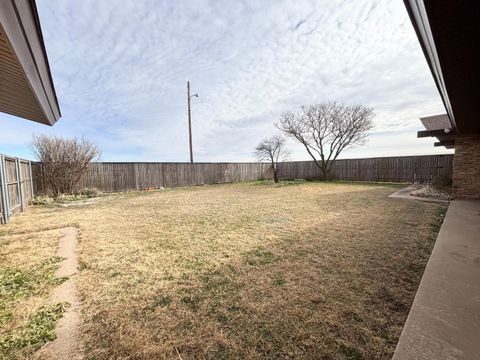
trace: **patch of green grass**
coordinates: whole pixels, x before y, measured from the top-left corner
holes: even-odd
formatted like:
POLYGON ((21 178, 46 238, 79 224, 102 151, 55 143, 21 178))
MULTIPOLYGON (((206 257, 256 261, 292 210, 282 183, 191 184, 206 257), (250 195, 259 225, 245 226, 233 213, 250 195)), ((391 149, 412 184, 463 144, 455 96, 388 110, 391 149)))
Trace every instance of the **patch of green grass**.
POLYGON ((90 266, 87 262, 83 261, 80 258, 78 268, 79 271, 83 271, 89 269, 90 267, 90 266))
POLYGON ((354 347, 346 346, 342 345, 340 349, 341 352, 345 355, 346 359, 351 360, 363 360, 364 358, 361 352, 355 348, 354 347))
POLYGON ((226 359, 230 359, 231 357, 227 348, 222 344, 217 344, 213 350, 213 351, 207 354, 207 359, 214 359, 219 360, 226 359))
POLYGON ((198 271, 202 269, 204 265, 205 264, 201 261, 197 260, 192 260, 192 261, 186 264, 186 268, 191 270, 198 271))
POLYGON ((237 290, 238 286, 233 279, 235 278, 234 273, 235 271, 227 267, 222 270, 218 269, 204 273, 201 278, 203 284, 202 291, 211 293, 228 290, 230 291, 237 290))
POLYGON ((236 313, 241 312, 245 312, 245 308, 236 304, 228 304, 226 308, 228 312, 236 313))
POLYGON ((25 348, 30 348, 32 351, 37 349, 47 342, 55 339, 55 327, 57 322, 63 315, 69 304, 64 303, 56 303, 58 304, 49 305, 41 307, 37 312, 30 317, 25 325, 14 333, 0 337, 0 355, 5 359, 10 357, 13 352, 21 350, 25 348))
POLYGON ((1 309, 0 307, 0 325, 2 325, 8 321, 12 316, 12 312, 9 311, 5 309, 1 309))
POLYGON ((39 195, 30 200, 30 204, 33 205, 49 205, 53 203, 55 199, 50 196, 46 195, 39 195))
POLYGON ((183 296, 180 300, 180 303, 184 305, 190 309, 190 310, 194 311, 198 309, 200 300, 196 296, 192 296, 188 295, 187 296, 183 296))
POLYGON ((121 273, 117 271, 112 271, 114 272, 109 273, 109 277, 112 278, 113 278, 117 277, 121 275, 121 273))
POLYGON ((264 265, 270 264, 278 260, 278 257, 276 256, 270 251, 262 247, 256 247, 256 248, 245 253, 246 263, 251 266, 264 265))
POLYGON ((349 320, 352 320, 356 322, 362 322, 363 320, 361 316, 357 313, 353 311, 349 310, 348 310, 344 312, 344 317, 349 320))
POLYGON ((273 332, 268 325, 265 324, 258 329, 260 331, 258 331, 262 338, 266 340, 268 342, 273 342, 274 340, 274 334, 273 332))
POLYGON ((360 181, 356 181, 336 180, 332 180, 326 181, 315 179, 309 179, 308 182, 316 182, 324 184, 341 185, 351 185, 374 186, 374 187, 383 186, 397 188, 403 188, 410 184, 409 183, 405 183, 385 182, 378 182, 370 181, 372 182, 360 181))
POLYGON ((277 276, 272 280, 272 285, 277 286, 282 286, 286 284, 286 280, 283 277, 277 276))
POLYGON ((2 269, 0 273, 0 294, 3 302, 7 299, 18 297, 23 297, 30 293, 33 287, 34 283, 33 277, 29 274, 22 271, 19 269, 6 268, 8 269, 2 269))
POLYGON ((169 306, 172 302, 172 298, 170 296, 166 295, 161 295, 154 300, 154 307, 159 307, 157 306, 164 307, 165 307, 169 306))
POLYGON ((295 185, 301 185, 305 183, 305 180, 282 180, 278 185, 281 187, 283 187, 295 185))
POLYGON ((67 279, 55 277, 55 272, 58 267, 58 263, 62 260, 60 257, 54 256, 42 262, 38 268, 24 270, 16 268, 0 268, 0 306, 4 306, 8 302, 12 301, 19 298, 25 298, 41 291, 43 285, 58 285, 67 279))
POLYGON ((69 202, 88 199, 104 195, 100 191, 94 188, 87 188, 78 191, 74 194, 62 194, 56 197, 48 195, 39 195, 30 200, 30 204, 35 205, 56 205, 69 202))
POLYGON ((0 322, 1 326, 9 330, 5 332, 0 332, 0 359, 12 358, 12 353, 27 348, 34 350, 41 346, 44 343, 54 338, 54 330, 56 322, 62 315, 66 304, 58 304, 42 307, 33 314, 25 325, 17 324, 11 327, 16 320, 14 314, 16 307, 20 312, 22 301, 35 296, 45 296, 50 288, 65 281, 66 277, 59 278, 55 277, 55 272, 58 267, 59 257, 51 257, 40 263, 38 267, 28 269, 10 268, 0 268, 0 322))
POLYGON ((431 228, 432 236, 436 237, 443 223, 448 207, 444 206, 439 206, 439 209, 437 210, 437 214, 433 222, 430 223, 431 228))
POLYGON ((282 180, 277 184, 275 184, 273 180, 259 180, 250 182, 246 182, 246 184, 256 186, 273 186, 284 187, 294 185, 300 185, 305 183, 305 180, 298 179, 300 180, 282 180))
MULTIPOLYGON (((317 178, 308 178, 306 179, 297 179, 281 180, 277 187, 283 187, 295 185, 300 185, 308 183, 318 183, 328 185, 350 185, 380 187, 387 187, 397 189, 403 188, 409 184, 405 183, 379 182, 348 181, 340 180, 328 180, 328 181, 317 178)), ((259 186, 275 186, 273 180, 256 180, 258 181, 244 182, 248 185, 259 186)))
POLYGON ((78 196, 82 196, 85 198, 90 198, 97 197, 102 195, 102 193, 99 189, 91 187, 86 187, 88 188, 84 188, 77 191, 75 195, 78 197, 78 196))

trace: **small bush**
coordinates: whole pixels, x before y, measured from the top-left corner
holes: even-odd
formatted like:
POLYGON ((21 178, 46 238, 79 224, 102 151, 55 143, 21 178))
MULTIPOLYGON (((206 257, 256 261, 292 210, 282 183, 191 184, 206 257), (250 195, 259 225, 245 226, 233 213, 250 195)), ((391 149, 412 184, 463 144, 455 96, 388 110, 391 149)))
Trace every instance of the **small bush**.
POLYGON ((452 184, 452 180, 451 176, 447 173, 446 172, 442 172, 434 177, 431 182, 431 186, 436 189, 445 192, 450 192, 451 190, 452 184))
POLYGON ((77 195, 83 196, 87 198, 91 198, 99 196, 103 193, 102 192, 96 188, 92 187, 87 187, 89 188, 84 188, 76 192, 76 196, 77 195))
POLYGON ((86 173, 91 162, 97 161, 100 156, 100 151, 98 147, 84 138, 79 139, 75 138, 65 138, 47 135, 33 136, 32 148, 42 167, 43 178, 55 198, 62 194, 73 194, 80 179, 86 173))
POLYGON ((95 188, 85 188, 78 191, 71 195, 63 194, 59 194, 56 198, 49 195, 39 195, 30 200, 31 205, 48 205, 56 203, 62 203, 79 200, 101 196, 102 192, 95 188))
POLYGON ((54 202, 54 198, 50 196, 46 195, 38 195, 40 196, 36 196, 29 202, 33 205, 46 205, 51 204, 54 202))
POLYGON ((305 181, 310 182, 314 182, 321 181, 325 180, 321 177, 319 176, 308 176, 310 177, 305 177, 305 181))

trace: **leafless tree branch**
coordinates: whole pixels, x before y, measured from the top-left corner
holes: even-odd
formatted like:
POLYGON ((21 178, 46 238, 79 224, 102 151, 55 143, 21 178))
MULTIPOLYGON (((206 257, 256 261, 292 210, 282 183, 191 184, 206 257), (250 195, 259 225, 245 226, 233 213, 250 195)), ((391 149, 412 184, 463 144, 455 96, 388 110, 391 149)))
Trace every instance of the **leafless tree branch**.
POLYGON ((279 183, 279 177, 277 163, 280 161, 284 161, 288 155, 288 152, 286 148, 286 140, 284 137, 276 135, 266 139, 259 143, 255 149, 255 154, 256 158, 260 161, 270 161, 273 174, 273 178, 275 183, 279 183))
POLYGON ((304 106, 299 113, 288 112, 281 115, 280 121, 276 124, 279 129, 287 135, 295 139, 303 145, 315 163, 321 170, 324 179, 330 179, 333 163, 344 149, 356 145, 360 146, 365 144, 369 131, 374 127, 373 120, 375 115, 372 108, 361 105, 346 105, 335 102, 328 102, 314 105, 304 106))
POLYGON ((33 136, 32 147, 35 155, 42 165, 43 175, 53 194, 56 197, 62 194, 72 194, 75 190, 76 185, 87 170, 90 162, 98 160, 100 156, 100 150, 93 144, 84 138, 78 139, 72 139, 43 135, 33 136))

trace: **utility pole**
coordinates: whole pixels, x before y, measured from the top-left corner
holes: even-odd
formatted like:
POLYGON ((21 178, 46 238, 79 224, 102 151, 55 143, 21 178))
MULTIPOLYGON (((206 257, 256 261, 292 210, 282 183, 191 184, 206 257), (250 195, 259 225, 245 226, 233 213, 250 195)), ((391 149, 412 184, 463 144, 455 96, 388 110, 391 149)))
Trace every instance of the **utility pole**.
POLYGON ((188 108, 188 116, 189 136, 189 141, 190 159, 190 163, 193 163, 193 158, 192 139, 192 135, 191 116, 191 97, 194 96, 198 97, 198 94, 190 95, 190 83, 191 82, 187 81, 187 88, 188 108))

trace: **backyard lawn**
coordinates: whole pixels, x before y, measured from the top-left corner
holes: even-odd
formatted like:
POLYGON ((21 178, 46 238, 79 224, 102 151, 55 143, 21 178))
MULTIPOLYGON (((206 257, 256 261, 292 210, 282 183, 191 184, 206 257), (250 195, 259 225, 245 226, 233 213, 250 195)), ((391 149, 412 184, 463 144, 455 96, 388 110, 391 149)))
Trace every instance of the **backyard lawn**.
POLYGON ((79 229, 79 275, 76 280, 81 302, 82 336, 87 359, 186 359, 201 358, 224 359, 390 359, 393 353, 446 209, 444 205, 387 197, 396 187, 388 185, 294 182, 275 187, 265 182, 226 184, 110 195, 66 206, 52 205, 31 207, 27 212, 14 216, 10 224, 0 227, 0 357, 31 357, 31 352, 52 336, 55 323, 68 304, 48 304, 49 291, 63 280, 53 276, 59 260, 55 255, 61 228, 72 225, 79 229))

